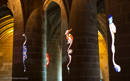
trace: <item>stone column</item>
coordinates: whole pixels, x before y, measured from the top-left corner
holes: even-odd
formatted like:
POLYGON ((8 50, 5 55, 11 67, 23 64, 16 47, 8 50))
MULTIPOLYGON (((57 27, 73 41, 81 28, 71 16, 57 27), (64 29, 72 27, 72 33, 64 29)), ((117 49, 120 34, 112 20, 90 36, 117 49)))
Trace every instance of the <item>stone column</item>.
POLYGON ((73 0, 72 5, 70 17, 69 28, 72 28, 72 31, 70 32, 73 36, 74 38, 73 43, 71 49, 73 50, 72 57, 72 61, 70 65, 70 72, 69 75, 67 70, 65 70, 63 72, 63 81, 98 81, 100 80, 99 76, 100 77, 99 58, 98 41, 98 31, 96 27, 97 19, 96 17, 97 15, 96 0, 73 0))
POLYGON ((46 49, 47 45, 46 47, 47 43, 46 45, 47 41, 46 34, 47 29, 46 31, 45 20, 45 14, 43 14, 42 8, 38 8, 34 10, 31 14, 28 20, 26 27, 26 31, 25 35, 26 34, 28 38, 28 43, 31 43, 32 41, 32 45, 28 45, 28 58, 29 56, 28 60, 29 64, 27 68, 29 72, 33 72, 34 73, 32 77, 31 75, 31 79, 32 81, 34 80, 41 81, 45 81, 47 80, 46 65, 46 49), (31 66, 30 64, 31 61, 31 66))
MULTIPOLYGON (((23 25, 21 26, 20 23, 16 22, 14 23, 18 25, 14 27, 20 26, 18 29, 19 30, 14 30, 14 47, 13 64, 13 77, 19 78, 18 81, 23 81, 27 78, 30 81, 45 81, 47 80, 46 69, 46 40, 46 35, 45 18, 41 7, 36 9, 35 8, 29 17, 25 28, 25 32, 23 30, 24 26, 23 25), (27 59, 25 61, 26 68, 26 72, 24 72, 23 60, 22 51, 23 51, 22 47, 25 39, 22 35, 24 33, 26 34, 27 38, 27 43, 25 44, 27 47, 27 59), (19 79, 22 78, 23 76, 23 79, 19 79)), ((15 78, 14 81, 16 81, 15 78)), ((17 19, 16 21, 18 21, 17 19)))
POLYGON ((47 47, 47 51, 49 55, 50 59, 50 62, 48 67, 47 68, 47 81, 62 81, 62 60, 61 55, 62 57, 61 51, 62 53, 61 49, 61 45, 60 47, 59 43, 57 39, 54 40, 54 38, 52 41, 48 41, 47 47))
MULTIPOLYGON (((105 0, 106 2, 106 11, 107 19, 108 19, 109 15, 111 14, 113 17, 113 21, 116 27, 115 42, 115 61, 119 66, 120 64, 121 69, 121 73, 120 71, 119 73, 115 71, 114 66, 112 62, 112 56, 111 45, 112 41, 111 36, 109 29, 109 27, 107 24, 108 33, 107 31, 108 37, 108 47, 109 63, 109 67, 110 77, 110 81, 117 81, 115 80, 122 81, 129 81, 130 79, 130 68, 129 70, 130 66, 130 8, 129 10, 130 5, 130 1, 128 0, 105 0)), ((108 20, 107 20, 107 23, 109 23, 108 20)))
POLYGON ((12 62, 13 62, 12 65, 12 81, 18 81, 21 76, 22 78, 21 74, 25 73, 23 71, 24 69, 23 68, 22 57, 23 59, 22 54, 22 48, 24 40, 24 37, 23 39, 22 35, 24 32, 24 30, 23 17, 21 5, 19 0, 17 2, 13 4, 14 6, 14 16, 13 14, 14 18, 14 30, 13 34, 14 32, 13 39, 13 55, 12 59, 13 57, 12 62))

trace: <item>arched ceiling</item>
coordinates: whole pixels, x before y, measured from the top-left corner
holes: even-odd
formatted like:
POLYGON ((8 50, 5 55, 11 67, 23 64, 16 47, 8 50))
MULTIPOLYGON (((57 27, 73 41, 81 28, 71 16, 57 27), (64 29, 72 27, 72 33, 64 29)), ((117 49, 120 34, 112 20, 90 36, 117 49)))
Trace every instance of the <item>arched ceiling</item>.
MULTIPOLYGON (((47 26, 48 30, 48 34, 50 39, 48 40, 52 40, 51 39, 56 37, 60 37, 59 34, 59 33, 61 29, 61 11, 59 5, 54 2, 53 3, 51 2, 48 7, 47 10, 47 22, 48 20, 47 24, 48 28, 47 26)), ((103 13, 104 15, 105 11, 105 0, 97 0, 97 4, 98 10, 97 8, 97 13, 103 13)), ((10 14, 11 15, 12 15, 10 10, 6 7, 1 7, 0 11, 1 15, 0 13, 0 18, 4 17, 5 16, 10 14)), ((66 10, 68 13, 69 15, 69 12, 67 11, 71 10, 71 8, 72 0, 63 0, 65 7, 66 5, 66 10), (70 10, 67 10, 68 9, 70 10)), ((26 3, 27 6, 27 4, 31 4, 31 1, 29 0, 24 0, 24 2, 23 7, 26 3)), ((104 30, 101 29, 105 29, 105 27, 100 27, 102 26, 99 20, 99 26, 98 26, 103 32, 104 34, 104 30)), ((2 4, 6 4, 7 2, 7 0, 5 1, 6 0, 1 0, 1 2, 0 7, 2 4)), ((104 18, 102 14, 99 14, 98 17, 100 16, 100 18, 104 18)), ((104 35, 106 35, 105 33, 104 35)))
MULTIPOLYGON (((48 24, 48 32, 49 38, 58 37, 58 32, 56 35, 55 33, 60 31, 60 28, 61 24, 60 26, 61 21, 60 16, 61 18, 60 7, 55 3, 56 4, 52 4, 50 3, 47 9, 47 20, 48 18, 47 22, 48 20, 47 26, 48 24)), ((106 41, 107 30, 106 26, 106 22, 105 7, 105 0, 97 0, 97 11, 98 15, 97 13, 98 22, 99 22, 97 26, 99 31, 101 32, 105 39, 106 41)), ((63 0, 64 4, 66 8, 67 13, 69 14, 70 9, 71 11, 71 6, 72 0, 68 1, 70 0, 63 0)), ((49 40, 51 40, 50 38, 49 40)))
POLYGON ((107 18, 106 20, 105 6, 105 0, 97 0, 97 16, 98 22, 97 27, 98 29, 101 33, 105 39, 106 41, 107 39, 106 40, 107 35, 107 20, 106 22, 107 18))
POLYGON ((107 34, 107 25, 106 18, 106 14, 100 13, 99 14, 98 12, 97 17, 99 24, 98 26, 101 27, 99 29, 101 33, 103 33, 104 38, 106 38, 107 34))
POLYGON ((0 17, 0 45, 2 45, 4 41, 6 41, 7 38, 13 34, 14 22, 14 20, 12 16, 10 15, 5 15, 7 16, 3 16, 1 19, 0 17))
POLYGON ((7 6, 4 6, 0 7, 0 19, 5 16, 7 15, 11 15, 12 17, 12 12, 10 10, 7 6))
POLYGON ((100 13, 105 13, 105 0, 97 0, 97 12, 100 13))
POLYGON ((7 4, 7 0, 0 0, 0 7, 2 7, 2 6, 7 4))
POLYGON ((48 5, 47 10, 47 33, 48 37, 47 37, 49 41, 52 40, 60 41, 61 37, 60 39, 61 35, 61 32, 60 34, 61 30, 61 12, 60 8, 58 4, 54 2, 52 2, 48 5))
POLYGON ((3 5, 5 6, 0 7, 0 44, 1 46, 3 42, 6 41, 7 38, 13 34, 14 23, 14 19, 10 10, 7 6, 3 5))

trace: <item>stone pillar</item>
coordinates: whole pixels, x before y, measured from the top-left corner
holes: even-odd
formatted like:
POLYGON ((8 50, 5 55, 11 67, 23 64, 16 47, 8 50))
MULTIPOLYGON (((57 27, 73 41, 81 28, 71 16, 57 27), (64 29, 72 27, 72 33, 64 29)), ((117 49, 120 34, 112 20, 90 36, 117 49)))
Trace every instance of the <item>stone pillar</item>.
POLYGON ((72 57, 72 61, 70 65, 70 71, 69 75, 67 70, 65 70, 63 72, 63 81, 98 81, 100 80, 100 76, 99 59, 98 41, 98 32, 96 26, 97 20, 96 16, 97 16, 96 0, 81 0, 83 1, 77 0, 73 0, 72 5, 70 17, 69 28, 72 28, 72 31, 70 33, 73 35, 74 39, 71 49, 73 50, 72 57))
POLYGON ((59 40, 56 39, 55 40, 49 41, 48 42, 47 47, 47 51, 49 55, 50 59, 50 62, 48 67, 47 68, 47 81, 62 81, 62 60, 61 55, 62 57, 61 51, 62 53, 61 49, 61 45, 60 47, 59 42, 56 42, 59 40))
MULTIPOLYGON (((129 55, 130 51, 130 8, 129 10, 130 5, 130 1, 128 0, 106 0, 106 11, 107 19, 108 19, 109 15, 111 14, 113 17, 113 21, 116 26, 115 43, 115 61, 119 66, 120 64, 121 69, 121 73, 120 71, 119 73, 115 71, 114 66, 112 62, 112 56, 111 45, 112 41, 111 36, 109 29, 109 27, 107 24, 108 33, 107 31, 108 37, 108 47, 109 63, 109 67, 110 77, 110 81, 129 81, 130 79, 130 53, 129 55)), ((109 23, 108 20, 107 20, 107 23, 109 23)))
MULTIPOLYGON (((23 81, 27 79, 29 80, 27 81, 46 81, 46 63, 46 32, 45 22, 45 18, 43 17, 42 8, 38 8, 34 10, 29 17, 25 28, 25 32, 23 31, 24 26, 17 22, 14 23, 18 25, 14 27, 17 28, 19 26, 18 30, 14 30, 14 47, 13 64, 13 77, 19 78, 18 81, 23 81), (28 39, 26 44, 25 44, 27 47, 27 59, 25 61, 26 68, 26 72, 24 72, 23 60, 22 51, 23 51, 22 47, 25 39, 22 35, 24 33, 25 33, 28 39), (19 79, 22 78, 23 76, 23 79, 19 79)), ((16 79, 13 80, 16 81, 16 79)), ((14 14, 16 14, 15 12, 14 14)), ((16 21, 18 21, 17 19, 16 21)))
POLYGON ((22 11, 21 5, 19 0, 17 2, 13 4, 15 9, 14 10, 14 16, 13 14, 14 18, 14 29, 13 44, 13 58, 12 63, 13 61, 12 66, 12 81, 18 81, 21 76, 22 78, 21 74, 22 76, 24 72, 23 71, 24 69, 23 68, 22 57, 23 59, 22 54, 22 45, 24 41, 24 38, 22 36, 24 28, 23 20, 22 11))
POLYGON ((33 72, 34 73, 32 77, 31 75, 31 80, 37 79, 35 80, 40 81, 45 81, 47 80, 46 65, 46 46, 47 41, 46 36, 47 38, 46 33, 45 18, 45 14, 42 14, 42 8, 38 8, 34 10, 30 16, 27 23, 26 27, 26 31, 25 35, 26 34, 28 38, 28 43, 32 43, 32 45, 29 45, 28 48, 28 58, 29 56, 28 61, 29 63, 28 68, 29 72, 33 72), (31 64, 30 66, 30 62, 31 60, 31 64))

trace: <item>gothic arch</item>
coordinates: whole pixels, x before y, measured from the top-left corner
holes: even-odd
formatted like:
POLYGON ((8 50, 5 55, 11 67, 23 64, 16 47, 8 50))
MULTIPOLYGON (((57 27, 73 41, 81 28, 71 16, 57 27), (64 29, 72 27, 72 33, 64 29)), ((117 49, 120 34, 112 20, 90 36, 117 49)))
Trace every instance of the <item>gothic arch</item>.
POLYGON ((63 23, 66 23, 68 27, 68 25, 67 12, 66 12, 64 4, 62 0, 46 0, 43 5, 43 7, 42 7, 45 12, 46 10, 46 9, 48 6, 52 1, 56 3, 60 6, 61 10, 61 16, 63 23))
POLYGON ((61 9, 60 7, 56 2, 52 1, 52 3, 51 1, 45 11, 46 15, 45 14, 46 18, 45 16, 46 20, 45 18, 46 21, 44 21, 48 24, 46 25, 47 33, 47 53, 49 54, 50 58, 50 63, 48 67, 47 68, 47 77, 48 79, 46 80, 51 81, 61 81, 62 79, 62 59, 61 55, 62 57, 61 48, 61 41, 60 43, 61 39, 61 9))
POLYGON ((19 25, 19 26, 24 27, 23 13, 24 14, 22 10, 22 5, 20 0, 8 0, 7 4, 8 8, 12 11, 14 18, 15 23, 18 21, 19 22, 20 21, 20 24, 18 24, 18 25, 14 24, 15 25, 14 28, 17 27, 19 25), (21 21, 20 20, 21 20, 21 21))
POLYGON ((0 66, 1 64, 0 69, 0 71, 2 71, 4 72, 0 74, 0 80, 1 80, 3 76, 11 77, 12 75, 12 62, 13 48, 13 36, 14 24, 14 20, 11 10, 6 6, 2 6, 0 9, 0 58, 1 56, 0 62, 1 60, 0 66))
MULTIPOLYGON (((51 2, 55 2, 56 3, 60 6, 61 6, 60 3, 61 5, 60 0, 45 0, 44 4, 43 5, 43 10, 45 11, 48 6, 48 4, 49 6, 51 2)), ((62 2, 62 1, 61 0, 61 2, 62 2)))

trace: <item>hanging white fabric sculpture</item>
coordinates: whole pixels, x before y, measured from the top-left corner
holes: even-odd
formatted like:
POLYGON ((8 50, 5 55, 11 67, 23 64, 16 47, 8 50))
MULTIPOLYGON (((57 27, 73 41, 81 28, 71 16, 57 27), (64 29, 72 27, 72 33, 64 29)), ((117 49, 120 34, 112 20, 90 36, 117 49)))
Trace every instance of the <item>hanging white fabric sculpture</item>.
POLYGON ((115 37, 114 33, 116 33, 116 27, 113 22, 113 19, 111 15, 109 15, 109 20, 108 18, 109 23, 109 27, 112 39, 111 50, 113 55, 111 56, 113 56, 112 59, 113 64, 116 71, 119 72, 121 71, 121 67, 115 63, 114 57, 115 55, 115 47, 114 43, 115 41, 115 37))

